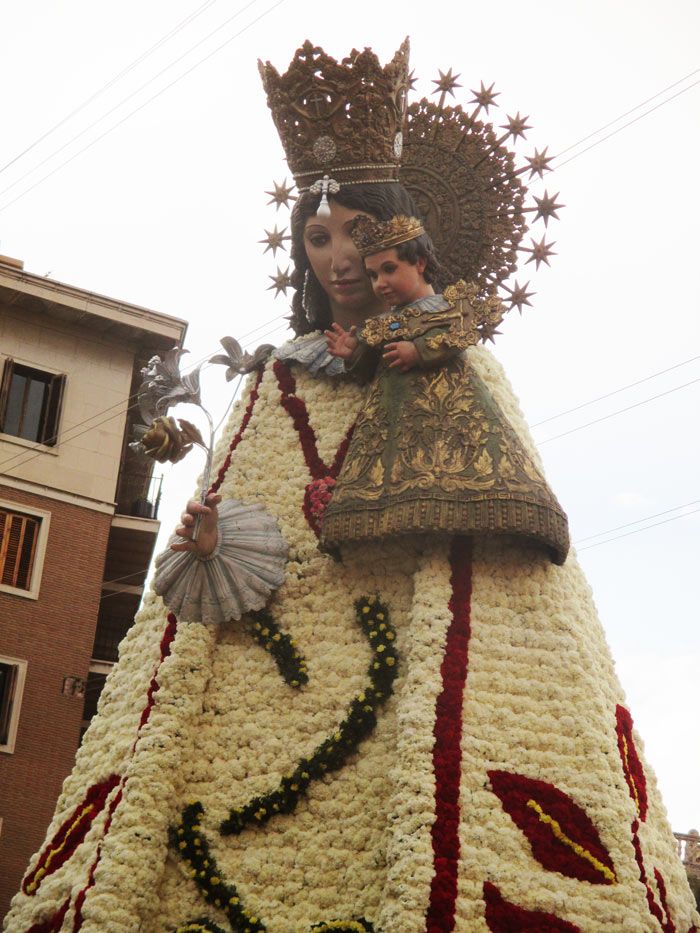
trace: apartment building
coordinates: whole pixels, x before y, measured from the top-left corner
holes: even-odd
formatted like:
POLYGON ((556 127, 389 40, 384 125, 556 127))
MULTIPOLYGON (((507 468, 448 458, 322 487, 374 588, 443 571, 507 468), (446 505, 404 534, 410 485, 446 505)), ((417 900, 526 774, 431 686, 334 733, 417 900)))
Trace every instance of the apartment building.
POLYGON ((70 770, 81 735, 95 710, 101 687, 117 656, 117 646, 135 617, 158 530, 159 479, 128 447, 133 423, 139 421, 138 409, 130 406, 142 367, 152 355, 183 343, 187 324, 181 320, 28 273, 20 261, 0 256, 0 918, 4 915, 31 856, 42 841, 64 778, 70 770))

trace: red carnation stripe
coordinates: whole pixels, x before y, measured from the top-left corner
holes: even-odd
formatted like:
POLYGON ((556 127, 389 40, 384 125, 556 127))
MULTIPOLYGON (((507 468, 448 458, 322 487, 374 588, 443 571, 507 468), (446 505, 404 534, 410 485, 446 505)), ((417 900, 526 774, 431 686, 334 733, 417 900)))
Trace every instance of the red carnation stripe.
POLYGON ((667 899, 667 891, 664 877, 659 870, 655 868, 654 874, 658 889, 662 907, 666 917, 664 928, 665 933, 675 933, 675 926, 672 921, 667 899))
POLYGON ((296 383, 289 367, 280 361, 276 361, 273 365, 281 395, 281 403, 292 419, 312 481, 306 486, 302 510, 309 525, 317 536, 320 535, 323 516, 331 497, 335 481, 342 467, 354 429, 354 424, 350 427, 338 449, 331 466, 327 466, 318 452, 316 435, 311 426, 308 411, 303 400, 296 395, 296 383))
POLYGON ((91 867, 87 882, 85 886, 79 893, 76 899, 75 906, 75 913, 73 925, 73 933, 78 933, 83 924, 83 919, 82 908, 84 904, 87 893, 94 883, 96 869, 101 859, 102 843, 109 831, 114 813, 122 798, 123 792, 123 786, 115 796, 110 805, 107 819, 105 825, 104 835, 98 847, 96 857, 91 867))
POLYGON ((33 924, 25 933, 59 933, 63 924, 64 919, 69 908, 71 899, 69 895, 57 912, 47 919, 33 924))
MULTIPOLYGON (((160 644, 160 659, 151 681, 147 695, 147 701, 141 715, 137 736, 134 745, 135 749, 142 728, 148 721, 155 702, 155 694, 159 688, 157 677, 162 664, 171 652, 171 647, 177 631, 177 618, 172 612, 167 615, 167 623, 160 644)), ((76 899, 73 933, 77 933, 81 929, 83 922, 82 908, 89 889, 94 885, 95 873, 101 858, 102 844, 110 829, 114 813, 121 801, 128 778, 124 778, 122 785, 110 805, 102 839, 98 847, 96 857, 91 867, 86 885, 79 893, 76 899)))
POLYGON ((636 819, 632 824, 632 841, 641 881, 645 888, 648 907, 650 913, 659 923, 664 933, 675 933, 676 929, 665 902, 666 894, 665 885, 660 873, 656 874, 657 885, 661 877, 661 885, 659 885, 660 895, 666 911, 666 918, 662 909, 656 901, 655 894, 649 883, 644 864, 642 849, 638 834, 639 823, 636 819))
POLYGON ((459 843, 462 712, 463 699, 468 669, 468 648, 470 635, 471 559, 471 543, 466 537, 454 537, 450 553, 452 594, 449 605, 452 620, 448 629, 441 669, 442 691, 437 700, 434 733, 433 764, 436 784, 435 797, 435 820, 431 830, 434 859, 434 870, 426 919, 426 933, 448 933, 454 929, 460 847, 459 843))
POLYGON ((612 884, 617 882, 613 862, 594 825, 583 809, 567 794, 547 782, 531 779, 519 774, 496 770, 488 772, 493 792, 499 797, 505 810, 528 839, 534 855, 544 868, 574 878, 596 884, 612 884))
POLYGON ((249 401, 245 411, 241 424, 237 433, 233 437, 229 447, 229 451, 218 472, 216 480, 210 485, 209 493, 217 493, 220 487, 231 463, 232 455, 242 438, 247 428, 251 418, 255 404, 259 396, 259 389, 264 373, 264 367, 258 368, 256 380, 249 397, 249 401))
POLYGON ((167 623, 161 640, 160 647, 161 650, 159 663, 152 677, 147 694, 146 702, 140 718, 138 732, 139 734, 141 729, 148 721, 155 701, 154 697, 159 688, 157 677, 160 667, 165 659, 170 655, 170 651, 177 629, 177 619, 173 613, 169 613, 167 617, 167 623))
POLYGON ((81 802, 77 805, 42 852, 35 867, 25 878, 22 884, 22 891, 29 896, 35 895, 44 878, 52 874, 68 860, 85 838, 95 818, 104 808, 107 798, 120 781, 120 776, 113 774, 103 781, 92 785, 81 802))
POLYGON ((288 366, 279 360, 274 362, 273 367, 281 394, 281 403, 291 418, 298 435, 307 466, 313 479, 319 479, 329 474, 329 469, 319 455, 314 431, 311 427, 307 408, 303 400, 296 396, 296 382, 288 366))
POLYGON ((616 708, 616 725, 617 741, 624 774, 630 793, 642 823, 646 820, 648 805, 645 773, 637 751, 633 736, 633 721, 630 713, 626 708, 618 704, 616 708))
POLYGON ((580 927, 563 920, 550 913, 526 910, 505 900, 497 887, 490 882, 486 882, 483 887, 484 899, 486 905, 485 918, 488 927, 491 933, 581 933, 580 927))

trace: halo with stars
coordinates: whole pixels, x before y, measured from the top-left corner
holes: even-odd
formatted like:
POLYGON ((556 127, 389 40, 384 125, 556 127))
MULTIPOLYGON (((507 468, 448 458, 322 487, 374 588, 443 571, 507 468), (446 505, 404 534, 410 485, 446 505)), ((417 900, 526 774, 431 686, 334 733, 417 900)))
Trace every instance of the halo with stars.
MULTIPOLYGON (((437 101, 425 97, 409 104, 403 136, 403 153, 400 180, 414 197, 447 275, 441 285, 463 279, 477 283, 480 297, 499 296, 503 303, 503 311, 531 306, 530 281, 520 284, 515 277, 520 254, 528 257, 523 264, 549 265, 555 243, 531 236, 529 246, 523 243, 530 227, 541 221, 547 230, 550 220, 558 220, 559 193, 530 196, 528 185, 551 171, 552 158, 547 147, 523 158, 515 155, 514 146, 526 138, 530 117, 519 112, 498 123, 489 121, 490 110, 498 107, 496 86, 481 81, 464 107, 457 103, 456 90, 468 85, 451 69, 441 70, 432 82, 437 101)), ((267 192, 277 211, 281 206, 291 209, 294 188, 284 180, 267 192)), ((260 242, 275 255, 289 237, 275 225, 260 242)), ((287 280, 278 268, 276 276, 270 276, 277 294, 286 294, 287 280)), ((481 338, 492 340, 497 331, 495 327, 481 338)), ((410 91, 415 80, 411 74, 410 91)))

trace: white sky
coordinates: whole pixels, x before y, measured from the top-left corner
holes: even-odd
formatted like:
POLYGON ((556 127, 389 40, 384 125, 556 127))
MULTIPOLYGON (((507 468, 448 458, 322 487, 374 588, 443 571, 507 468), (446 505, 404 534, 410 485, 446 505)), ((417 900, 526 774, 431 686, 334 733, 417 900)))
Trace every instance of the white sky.
MULTIPOLYGON (((255 61, 262 56, 282 70, 307 36, 337 57, 370 44, 385 62, 408 33, 419 94, 429 93, 438 68, 462 74, 461 103, 482 78, 502 92, 496 123, 520 109, 533 125, 521 154, 547 146, 556 154, 699 67, 700 7, 693 1, 556 0, 379 4, 362 0, 343 5, 313 0, 154 0, 99 4, 85 0, 32 0, 3 6, 0 34, 0 78, 3 94, 0 166, 8 162, 198 9, 202 13, 53 134, 0 174, 0 252, 24 259, 27 270, 190 320, 192 361, 215 351, 223 333, 239 337, 286 312, 286 303, 265 289, 275 265, 257 242, 276 220, 263 192, 285 176, 282 152, 267 111, 255 61), (122 124, 13 204, 14 198, 123 119, 122 124), (210 58, 147 105, 149 99, 210 53, 210 58), (71 144, 69 140, 114 107, 114 112, 71 144), (219 51, 215 50, 265 11, 271 11, 219 51), (241 10, 238 16, 208 39, 203 38, 241 10), (182 61, 151 80, 181 55, 182 61)), ((532 191, 560 192, 566 207, 549 229, 558 256, 532 277, 537 296, 521 318, 514 312, 496 346, 531 424, 700 354, 697 221, 700 214, 697 168, 700 134, 700 84, 538 182, 532 191)), ((661 784, 673 826, 681 832, 700 824, 698 719, 700 513, 581 552, 633 715, 661 784)), ((699 499, 698 383, 542 446, 549 479, 569 515, 574 541, 699 499)), ((700 359, 674 371, 534 430, 538 442, 700 377, 700 359)), ((161 518, 170 530, 200 466, 195 455, 169 472, 161 518)), ((225 384, 218 370, 206 383, 213 409, 220 413, 225 384)), ((257 332, 267 341, 282 342, 285 326, 279 320, 257 332)), ((626 119, 632 118, 700 79, 700 71, 626 119)))

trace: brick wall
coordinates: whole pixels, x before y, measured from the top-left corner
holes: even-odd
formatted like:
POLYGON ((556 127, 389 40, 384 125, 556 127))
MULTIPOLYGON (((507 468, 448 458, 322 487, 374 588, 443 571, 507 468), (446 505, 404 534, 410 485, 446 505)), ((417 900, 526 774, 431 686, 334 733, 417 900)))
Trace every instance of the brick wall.
POLYGON ((38 601, 0 592, 0 654, 26 660, 28 665, 14 754, 0 753, 0 816, 3 822, 0 837, 0 918, 4 915, 26 869, 30 856, 41 846, 63 781, 71 769, 78 744, 83 706, 82 698, 61 695, 64 676, 87 677, 96 623, 111 516, 4 486, 0 483, 0 498, 9 503, 37 508, 52 513, 38 601))

